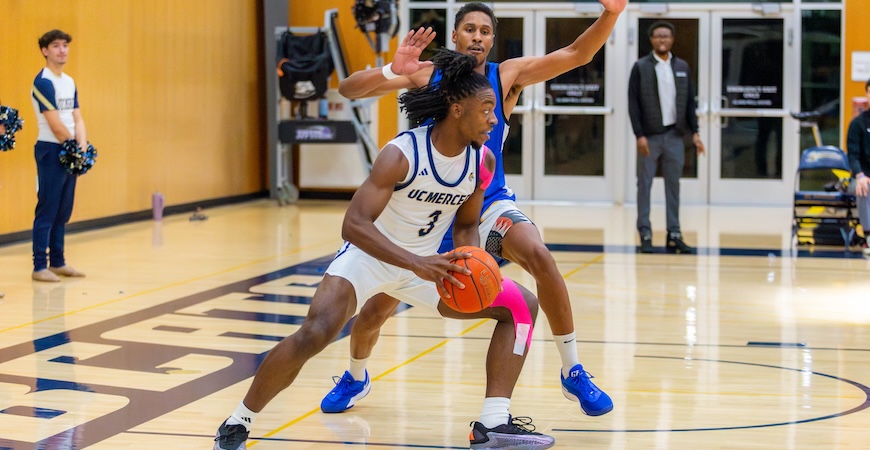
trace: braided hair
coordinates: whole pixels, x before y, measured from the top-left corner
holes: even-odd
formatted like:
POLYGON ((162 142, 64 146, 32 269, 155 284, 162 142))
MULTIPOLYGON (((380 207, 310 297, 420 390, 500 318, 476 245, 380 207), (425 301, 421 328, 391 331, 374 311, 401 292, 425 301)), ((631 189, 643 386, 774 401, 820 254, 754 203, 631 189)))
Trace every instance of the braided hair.
POLYGON ((448 114, 450 105, 470 97, 485 89, 491 89, 491 85, 486 77, 474 71, 478 61, 472 56, 459 53, 442 47, 436 53, 432 59, 436 69, 442 71, 442 77, 439 82, 404 92, 399 98, 400 110, 404 111, 413 126, 419 126, 427 122, 437 122, 443 120, 448 114))

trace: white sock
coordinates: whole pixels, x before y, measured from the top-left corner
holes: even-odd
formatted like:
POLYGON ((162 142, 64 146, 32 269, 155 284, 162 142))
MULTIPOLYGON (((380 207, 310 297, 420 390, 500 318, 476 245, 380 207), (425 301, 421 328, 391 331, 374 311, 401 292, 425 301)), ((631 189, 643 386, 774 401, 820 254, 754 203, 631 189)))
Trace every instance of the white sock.
POLYGON ((576 336, 574 331, 572 333, 564 335, 555 335, 553 336, 562 361, 562 367, 561 372, 563 377, 567 377, 573 367, 579 363, 576 345, 576 336))
POLYGON ((502 397, 487 397, 484 401, 483 408, 481 413, 479 422, 488 428, 493 428, 508 423, 509 417, 510 417, 509 410, 511 399, 502 397))
POLYGON ((350 360, 350 366, 349 371, 354 380, 359 381, 365 381, 365 372, 368 358, 358 359, 351 357, 350 360))
POLYGON ((241 401, 233 413, 227 420, 227 425, 243 424, 247 431, 250 431, 253 422, 258 414, 248 409, 241 401))

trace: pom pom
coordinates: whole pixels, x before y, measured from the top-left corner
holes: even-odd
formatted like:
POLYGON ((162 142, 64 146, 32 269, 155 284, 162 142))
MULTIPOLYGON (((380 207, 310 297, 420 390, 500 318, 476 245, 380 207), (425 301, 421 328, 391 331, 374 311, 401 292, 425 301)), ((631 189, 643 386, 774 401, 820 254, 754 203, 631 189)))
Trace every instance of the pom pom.
POLYGON ((15 141, 14 136, 16 132, 22 129, 23 125, 23 120, 19 118, 17 110, 6 106, 0 106, 0 124, 4 125, 6 129, 5 134, 0 135, 0 151, 8 151, 14 149, 15 145, 15 141))
POLYGON ((83 150, 76 140, 70 139, 62 143, 62 148, 59 154, 59 160, 69 174, 78 175, 82 175, 86 173, 94 166, 97 152, 93 146, 89 143, 87 149, 83 150))

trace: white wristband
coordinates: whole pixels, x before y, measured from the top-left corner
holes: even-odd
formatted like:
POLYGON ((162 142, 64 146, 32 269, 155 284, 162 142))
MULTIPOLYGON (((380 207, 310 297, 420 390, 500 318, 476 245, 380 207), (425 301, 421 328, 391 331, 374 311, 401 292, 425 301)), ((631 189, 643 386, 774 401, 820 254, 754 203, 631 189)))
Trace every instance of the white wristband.
POLYGON ((388 80, 391 80, 400 77, 401 75, 396 74, 392 71, 391 67, 392 63, 391 63, 382 67, 382 73, 384 77, 388 80))

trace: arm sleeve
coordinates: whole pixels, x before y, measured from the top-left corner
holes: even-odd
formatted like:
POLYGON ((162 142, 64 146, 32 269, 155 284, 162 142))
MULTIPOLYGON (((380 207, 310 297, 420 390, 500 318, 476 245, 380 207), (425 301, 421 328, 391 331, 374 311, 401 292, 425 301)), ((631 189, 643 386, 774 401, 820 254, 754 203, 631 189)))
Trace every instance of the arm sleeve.
POLYGON ((36 100, 39 107, 39 111, 42 112, 49 110, 57 110, 55 91, 54 87, 50 80, 42 78, 38 78, 34 83, 32 91, 33 98, 36 100))
POLYGON ((79 107, 79 105, 77 92, 77 88, 76 88, 74 96, 74 109, 80 108, 79 107))
POLYGON ((492 181, 494 176, 493 172, 489 170, 486 166, 486 155, 489 150, 487 146, 483 145, 481 148, 481 157, 479 169, 478 173, 480 174, 481 183, 481 187, 484 191, 488 188, 492 181))

